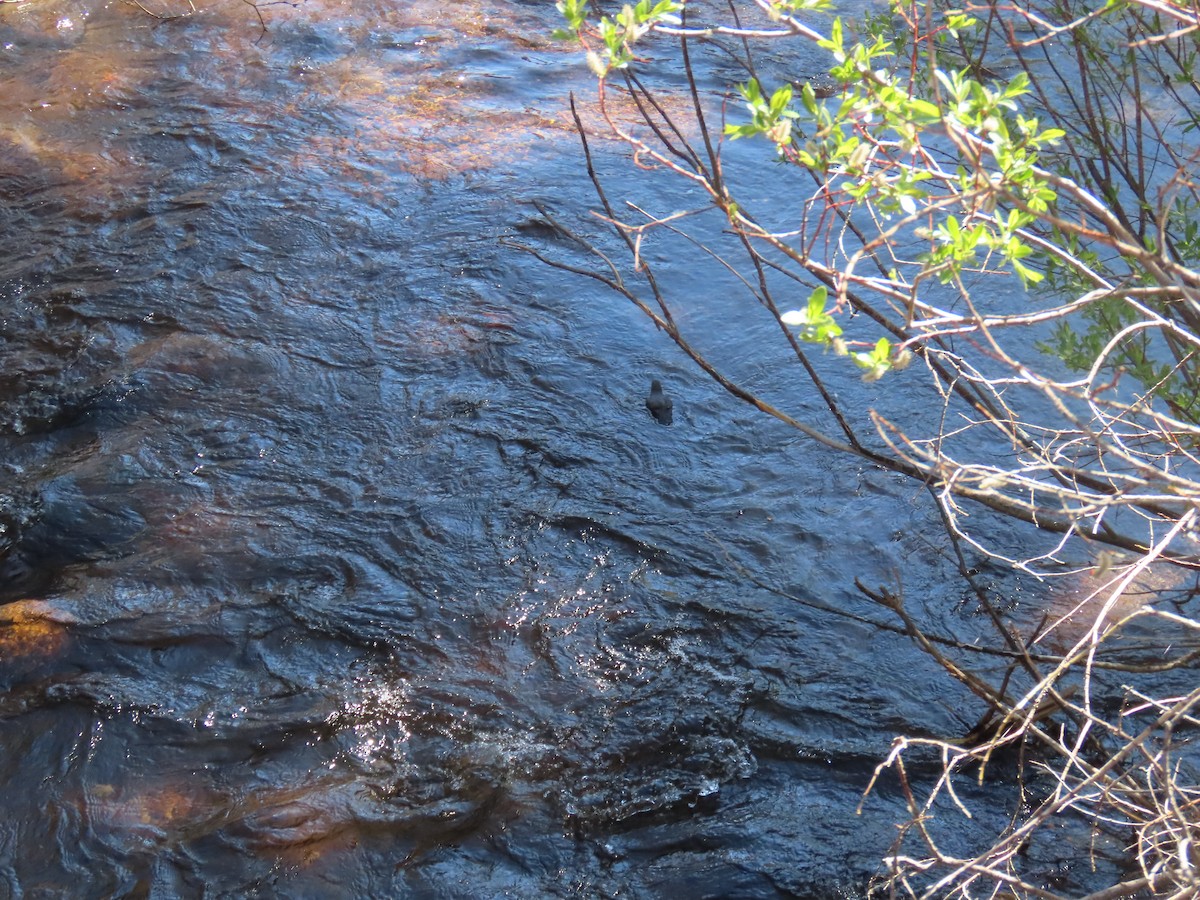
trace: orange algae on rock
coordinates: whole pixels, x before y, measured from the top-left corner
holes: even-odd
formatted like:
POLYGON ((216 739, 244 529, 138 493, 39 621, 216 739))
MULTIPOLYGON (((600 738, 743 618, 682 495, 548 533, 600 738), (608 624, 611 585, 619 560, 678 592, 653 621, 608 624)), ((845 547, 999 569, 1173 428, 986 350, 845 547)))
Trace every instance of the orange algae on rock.
POLYGON ((1046 595, 1043 609, 1046 619, 1038 635, 1039 640, 1048 640, 1048 646, 1065 649, 1089 634, 1099 635, 1121 622, 1148 616, 1159 603, 1172 599, 1181 599, 1195 591, 1195 577, 1187 570, 1161 561, 1141 568, 1117 554, 1103 552, 1092 568, 1075 572, 1054 583, 1046 595))
POLYGON ((26 599, 0 606, 0 664, 36 664, 56 657, 65 649, 69 636, 69 627, 77 621, 71 614, 45 601, 26 599))

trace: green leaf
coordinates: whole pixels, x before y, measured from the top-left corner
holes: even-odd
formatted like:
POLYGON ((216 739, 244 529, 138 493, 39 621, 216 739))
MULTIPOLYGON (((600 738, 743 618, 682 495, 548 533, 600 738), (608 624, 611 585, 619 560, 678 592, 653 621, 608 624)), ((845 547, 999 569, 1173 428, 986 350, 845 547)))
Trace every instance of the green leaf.
POLYGON ((827 300, 828 294, 827 288, 823 285, 818 287, 811 293, 808 303, 808 309, 810 321, 814 321, 823 314, 827 300))
POLYGON ((878 380, 891 369, 891 344, 886 338, 880 338, 870 352, 860 352, 853 355, 854 362, 864 370, 863 381, 872 382, 878 380))

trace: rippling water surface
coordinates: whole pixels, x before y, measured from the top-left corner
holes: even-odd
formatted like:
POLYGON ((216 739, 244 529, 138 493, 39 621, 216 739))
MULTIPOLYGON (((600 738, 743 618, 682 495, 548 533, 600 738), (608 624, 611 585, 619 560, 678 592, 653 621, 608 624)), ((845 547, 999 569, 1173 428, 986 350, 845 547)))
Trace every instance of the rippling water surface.
MULTIPOLYGON (((566 89, 589 90, 577 57, 547 43, 551 3, 318 2, 262 7, 266 32, 247 3, 211 3, 191 17, 158 22, 133 5, 43 1, 0 5, 0 525, 0 792, 0 896, 855 896, 888 848, 904 806, 888 783, 855 815, 861 791, 896 730, 950 735, 972 724, 957 695, 897 637, 816 612, 784 594, 863 613, 852 579, 882 580, 904 565, 910 594, 957 615, 932 525, 914 487, 827 456, 716 391, 624 302, 507 248, 501 238, 537 236, 535 199, 579 218, 591 202, 565 112, 566 89), (676 399, 675 425, 660 428, 641 407, 650 378, 662 378, 676 399)), ((686 314, 762 382, 779 376, 749 335, 722 334, 723 303, 667 264, 665 277, 695 294, 686 314)))

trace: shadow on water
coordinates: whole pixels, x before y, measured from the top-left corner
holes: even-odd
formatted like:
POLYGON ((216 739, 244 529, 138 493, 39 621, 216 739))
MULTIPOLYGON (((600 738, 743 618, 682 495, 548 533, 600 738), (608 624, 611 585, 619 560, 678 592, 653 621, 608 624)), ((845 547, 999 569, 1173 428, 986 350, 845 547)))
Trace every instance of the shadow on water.
POLYGON ((949 734, 966 726, 938 677, 894 637, 823 617, 746 580, 752 570, 796 593, 852 608, 851 577, 919 563, 929 576, 911 587, 949 605, 911 486, 834 464, 733 404, 687 368, 633 310, 503 248, 498 239, 531 228, 529 200, 550 198, 582 211, 589 203, 561 106, 576 62, 543 40, 553 8, 537 3, 370 4, 327 1, 269 8, 265 35, 245 3, 220 3, 189 18, 157 23, 129 4, 0 5, 1 356, 0 711, 1 759, 0 894, 110 896, 855 896, 886 850, 904 806, 886 785, 858 818, 853 807, 895 729, 949 734), (659 427, 642 406, 651 377, 664 379, 675 397, 674 426, 659 427))

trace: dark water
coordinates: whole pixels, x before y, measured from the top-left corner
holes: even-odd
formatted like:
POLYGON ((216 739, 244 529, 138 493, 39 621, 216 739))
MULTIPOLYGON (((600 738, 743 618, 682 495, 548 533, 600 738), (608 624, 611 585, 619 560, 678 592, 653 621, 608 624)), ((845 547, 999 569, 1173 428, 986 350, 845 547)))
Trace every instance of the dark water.
MULTIPOLYGON (((854 576, 878 583, 902 568, 912 601, 968 635, 973 627, 918 489, 821 452, 716 391, 624 302, 505 247, 502 237, 553 240, 529 226, 537 199, 578 220, 591 202, 564 114, 566 88, 588 86, 579 59, 546 43, 552 3, 312 3, 264 8, 266 34, 246 3, 220 3, 190 18, 157 23, 133 6, 46 2, 0 6, 0 471, 0 618, 0 896, 856 897, 892 841, 904 804, 887 780, 856 817, 861 790, 896 732, 963 733, 979 712, 900 637, 817 611, 779 593, 877 617, 853 592, 854 576), (659 427, 641 406, 651 378, 661 378, 675 398, 675 425, 659 427)), ((757 354, 755 335, 724 333, 728 301, 662 252, 667 281, 691 296, 687 315, 754 382, 772 389, 785 369, 757 354)), ((1005 810, 981 808, 949 846, 962 850, 996 827, 1005 810)))

